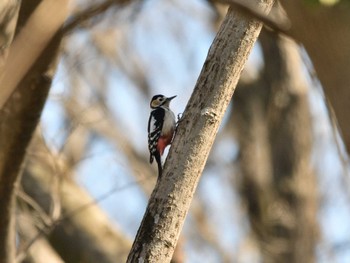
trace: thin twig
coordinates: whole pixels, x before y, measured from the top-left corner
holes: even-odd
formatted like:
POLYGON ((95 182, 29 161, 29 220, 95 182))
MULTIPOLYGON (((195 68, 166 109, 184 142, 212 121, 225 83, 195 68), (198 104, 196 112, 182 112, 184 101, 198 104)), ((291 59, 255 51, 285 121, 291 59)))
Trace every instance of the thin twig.
POLYGON ((17 197, 19 198, 32 208, 33 210, 37 212, 38 216, 39 215, 45 226, 49 226, 51 225, 53 221, 52 220, 40 206, 34 199, 21 189, 18 191, 17 192, 17 197))
POLYGON ((65 34, 66 34, 70 32, 77 27, 83 23, 89 20, 106 11, 111 7, 114 5, 118 5, 123 6, 133 1, 131 0, 106 0, 105 2, 96 4, 91 6, 84 10, 79 12, 65 24, 61 31, 65 34))

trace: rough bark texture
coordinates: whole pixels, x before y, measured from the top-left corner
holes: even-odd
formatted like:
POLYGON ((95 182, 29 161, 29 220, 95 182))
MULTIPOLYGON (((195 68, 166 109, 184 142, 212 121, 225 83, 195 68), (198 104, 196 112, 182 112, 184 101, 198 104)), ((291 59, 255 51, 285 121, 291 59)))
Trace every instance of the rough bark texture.
MULTIPOLYGON (((56 35, 38 59, 25 77, 19 80, 16 90, 6 102, 0 112, 0 198, 1 202, 0 209, 0 257, 4 263, 6 262, 10 263, 14 262, 15 249, 14 248, 15 244, 13 215, 15 208, 14 195, 15 185, 25 153, 33 132, 39 120, 41 112, 51 84, 52 74, 48 69, 53 69, 52 63, 56 57, 59 44, 61 39, 61 35, 56 35)), ((5 85, 2 81, 0 85, 5 85)))
POLYGON ((282 3, 293 25, 291 34, 304 45, 311 59, 317 73, 317 76, 321 82, 327 97, 330 101, 335 112, 348 152, 350 151, 350 124, 349 120, 350 112, 350 73, 350 6, 348 1, 339 1, 339 3, 331 7, 319 4, 310 4, 311 1, 294 0, 296 1, 283 0, 282 3))
POLYGON ((289 40, 283 39, 272 39, 265 36, 261 39, 265 61, 265 82, 262 86, 250 87, 250 93, 242 89, 244 93, 238 94, 234 112, 238 121, 234 125, 238 132, 241 151, 242 189, 242 195, 246 198, 249 216, 254 232, 258 238, 264 262, 315 262, 315 248, 317 240, 317 194, 315 178, 310 165, 312 141, 311 130, 311 123, 306 84, 301 74, 301 62, 296 45, 289 40), (265 91, 267 95, 261 95, 265 91))
POLYGON ((124 262, 131 245, 131 242, 117 230, 115 226, 112 226, 109 219, 103 211, 95 204, 93 199, 71 179, 71 175, 67 174, 69 171, 68 167, 64 165, 64 161, 57 157, 53 163, 47 153, 45 147, 37 141, 30 149, 29 154, 33 153, 26 165, 22 180, 22 186, 25 192, 33 198, 47 214, 57 217, 58 223, 55 223, 48 236, 53 247, 67 263, 80 262, 93 263, 97 262, 104 263, 124 262), (55 215, 54 210, 62 211, 61 216, 55 215))
MULTIPOLYGON (((170 262, 175 247, 200 176, 205 164, 219 126, 225 111, 230 101, 242 69, 262 26, 260 22, 247 18, 230 9, 211 47, 193 93, 185 111, 175 138, 164 167, 163 176, 158 182, 153 192, 127 261, 128 262, 170 262)), ((257 1, 256 4, 265 11, 271 8, 273 1, 257 1)))

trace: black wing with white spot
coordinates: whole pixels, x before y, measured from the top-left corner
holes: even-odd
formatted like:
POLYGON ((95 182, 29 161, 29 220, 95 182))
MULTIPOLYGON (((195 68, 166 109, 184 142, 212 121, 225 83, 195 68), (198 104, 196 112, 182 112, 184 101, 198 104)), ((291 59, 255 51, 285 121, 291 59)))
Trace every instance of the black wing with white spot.
POLYGON ((157 158, 158 158, 159 153, 157 153, 157 146, 158 140, 161 135, 161 132, 163 127, 165 112, 166 111, 162 108, 157 108, 151 112, 148 123, 148 145, 150 153, 150 163, 154 162, 153 161, 153 156, 157 158))

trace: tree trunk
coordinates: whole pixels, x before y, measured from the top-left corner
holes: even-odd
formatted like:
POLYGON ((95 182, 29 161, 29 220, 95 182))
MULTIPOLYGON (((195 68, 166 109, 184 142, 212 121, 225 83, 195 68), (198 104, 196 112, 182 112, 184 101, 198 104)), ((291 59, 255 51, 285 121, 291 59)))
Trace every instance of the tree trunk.
MULTIPOLYGON (((232 9, 230 9, 211 47, 193 93, 187 106, 165 164, 162 178, 158 182, 153 192, 127 261, 128 262, 170 262, 175 247, 200 176, 203 170, 220 123, 230 101, 242 70, 248 56, 258 36, 262 26, 261 22, 245 17, 232 9)), ((257 8, 260 8, 267 12, 271 8, 273 1, 256 1, 257 8)))
POLYGON ((314 262, 318 230, 317 225, 317 195, 315 178, 311 168, 312 131, 306 83, 301 72, 301 61, 297 46, 290 40, 279 38, 272 39, 265 34, 261 39, 265 61, 265 78, 259 86, 242 88, 235 105, 235 110, 233 114, 239 121, 233 124, 237 130, 241 150, 242 194, 246 200, 252 228, 258 239, 264 262, 284 262, 288 263, 303 262, 314 262))
POLYGON ((12 70, 16 71, 16 64, 19 68, 24 57, 13 59, 12 54, 16 57, 16 51, 21 48, 17 45, 15 49, 12 45, 4 69, 4 74, 1 79, 1 87, 6 87, 0 92, 5 97, 1 97, 0 116, 0 198, 1 202, 0 209, 0 257, 4 263, 13 263, 15 255, 15 240, 13 218, 15 207, 14 197, 15 185, 25 153, 33 132, 38 122, 51 84, 52 76, 55 67, 54 63, 62 35, 56 34, 47 47, 42 52, 39 58, 33 62, 29 72, 25 76, 11 75, 12 70), (15 81, 14 76, 20 77, 15 81), (12 84, 8 86, 8 79, 12 84), (11 63, 11 67, 7 66, 11 63))
POLYGON ((131 245, 131 242, 114 227, 104 212, 98 207, 93 199, 80 187, 71 179, 72 175, 68 174, 69 169, 61 158, 55 158, 52 164, 52 158, 47 158, 47 151, 41 140, 35 140, 29 150, 30 157, 26 163, 22 181, 23 190, 36 201, 45 212, 53 217, 53 225, 50 229, 48 236, 53 247, 67 263, 74 262, 82 262, 91 263, 98 262, 103 263, 124 262, 131 245), (57 214, 52 211, 62 211, 57 214))

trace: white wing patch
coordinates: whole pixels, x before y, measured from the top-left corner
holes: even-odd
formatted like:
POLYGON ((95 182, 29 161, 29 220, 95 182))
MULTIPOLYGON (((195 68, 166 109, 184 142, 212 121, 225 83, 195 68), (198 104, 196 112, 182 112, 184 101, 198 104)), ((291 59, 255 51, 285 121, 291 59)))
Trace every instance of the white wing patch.
POLYGON ((153 132, 156 128, 155 124, 156 120, 152 115, 150 125, 150 132, 153 132))

